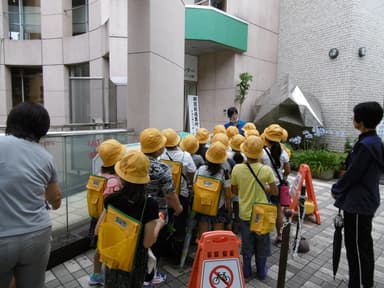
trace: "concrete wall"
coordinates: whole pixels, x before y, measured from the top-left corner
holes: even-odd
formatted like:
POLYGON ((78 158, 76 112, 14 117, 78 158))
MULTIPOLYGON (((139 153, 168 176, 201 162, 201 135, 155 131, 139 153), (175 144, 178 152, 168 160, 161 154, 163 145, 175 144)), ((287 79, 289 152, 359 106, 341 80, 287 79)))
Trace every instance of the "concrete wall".
MULTIPOLYGON (((383 103, 383 65, 384 33, 383 24, 384 3, 379 0, 361 1, 363 0, 341 1, 326 0, 322 1, 300 1, 281 1, 279 61, 278 77, 281 78, 288 74, 304 93, 312 93, 319 101, 322 107, 325 127, 333 133, 338 132, 344 132, 346 136, 354 138, 358 134, 352 127, 351 119, 353 106, 362 101, 374 100, 383 103), (331 48, 338 48, 339 56, 335 59, 330 59, 328 53, 331 48), (358 47, 367 47, 368 55, 362 58, 358 57, 358 47)), ((333 134, 327 137, 329 148, 341 151, 346 137, 338 137, 333 134)))
POLYGON ((239 109, 239 105, 234 103, 234 99, 237 92, 236 86, 239 82, 239 74, 245 72, 252 74, 253 78, 248 96, 242 106, 241 119, 248 121, 252 121, 254 117, 253 105, 256 99, 275 82, 277 75, 278 37, 279 27, 279 0, 273 0, 269 1, 255 0, 240 1, 232 0, 227 0, 227 10, 228 14, 235 16, 248 22, 248 48, 246 52, 241 54, 233 52, 220 52, 209 54, 199 56, 199 74, 198 91, 200 107, 201 126, 211 130, 214 125, 228 121, 225 111, 228 107, 236 105, 239 109))
POLYGON ((181 1, 177 0, 167 1, 138 1, 130 0, 128 4, 128 84, 127 111, 127 125, 140 131, 148 127, 155 127, 160 129, 171 127, 177 130, 181 130, 183 126, 183 109, 184 105, 183 94, 184 60, 184 7, 181 1))
MULTIPOLYGON (((69 70, 67 65, 89 62, 90 66, 90 77, 104 77, 104 101, 108 106, 108 90, 110 71, 115 78, 123 78, 127 83, 127 25, 121 25, 121 19, 127 19, 127 2, 122 0, 105 1, 101 0, 90 1, 88 9, 89 19, 89 32, 72 37, 72 0, 55 1, 47 0, 41 0, 41 40, 15 41, 6 39, 8 32, 8 18, 3 16, 7 13, 1 13, 0 31, 2 36, 0 40, 0 81, 4 83, 0 88, 0 123, 4 123, 6 116, 12 105, 11 98, 10 66, 41 66, 43 71, 44 95, 44 104, 51 116, 51 124, 56 125, 70 123, 69 92, 69 70), (108 23, 101 11, 102 9, 107 11, 113 19, 108 23), (110 57, 105 58, 106 54, 110 57)), ((1 8, 7 10, 7 1, 1 0, 1 8)), ((107 113, 106 120, 108 120, 108 109, 104 109, 107 113)))

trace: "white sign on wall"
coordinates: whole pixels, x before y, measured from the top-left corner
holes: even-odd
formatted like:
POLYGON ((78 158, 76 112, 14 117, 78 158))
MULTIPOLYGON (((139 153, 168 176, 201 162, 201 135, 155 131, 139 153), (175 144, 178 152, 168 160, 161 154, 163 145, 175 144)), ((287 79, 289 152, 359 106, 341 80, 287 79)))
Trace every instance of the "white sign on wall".
POLYGON ((195 135, 198 128, 200 127, 199 112, 198 96, 194 95, 188 95, 188 100, 189 118, 190 130, 189 132, 194 135, 195 135))

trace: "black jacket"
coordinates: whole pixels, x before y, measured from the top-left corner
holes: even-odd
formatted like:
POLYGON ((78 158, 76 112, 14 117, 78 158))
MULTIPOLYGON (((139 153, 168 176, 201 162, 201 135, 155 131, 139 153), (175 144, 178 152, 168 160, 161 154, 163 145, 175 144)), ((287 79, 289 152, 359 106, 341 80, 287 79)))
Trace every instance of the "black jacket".
POLYGON ((354 146, 348 158, 346 173, 332 187, 332 193, 336 196, 335 206, 349 213, 353 213, 365 215, 373 216, 380 204, 379 179, 381 174, 384 170, 384 149, 381 140, 377 135, 375 130, 360 134, 358 142, 354 146))

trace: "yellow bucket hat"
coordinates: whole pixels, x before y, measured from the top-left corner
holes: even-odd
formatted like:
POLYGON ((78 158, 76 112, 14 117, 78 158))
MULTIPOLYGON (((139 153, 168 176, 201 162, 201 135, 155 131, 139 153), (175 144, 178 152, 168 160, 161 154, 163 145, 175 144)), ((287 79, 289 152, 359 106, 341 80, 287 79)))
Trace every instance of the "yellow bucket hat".
POLYGON ((215 134, 211 140, 211 143, 214 143, 218 141, 225 145, 226 148, 228 148, 229 144, 229 139, 227 135, 223 133, 218 133, 216 134, 215 134))
POLYGON ((221 164, 225 162, 227 159, 227 154, 225 145, 219 141, 216 142, 211 144, 206 153, 206 158, 209 162, 217 164, 221 164))
POLYGON ((126 147, 116 140, 114 139, 109 139, 104 141, 99 145, 99 146, 97 150, 102 161, 102 166, 106 167, 110 167, 115 165, 116 162, 122 159, 126 152, 126 147))
POLYGON ((194 135, 189 135, 182 139, 182 140, 180 143, 180 148, 184 151, 186 151, 190 153, 190 154, 194 154, 198 151, 199 147, 199 143, 197 139, 194 135))
POLYGON ((281 141, 283 137, 283 130, 281 126, 277 124, 272 124, 265 128, 263 133, 266 140, 269 140, 275 142, 281 142, 281 141))
POLYGON ((258 130, 254 129, 256 130, 251 129, 253 130, 245 130, 244 135, 247 139, 248 137, 252 136, 258 136, 260 135, 258 130))
POLYGON ((165 137, 161 131, 155 128, 147 128, 141 132, 140 137, 141 151, 144 153, 152 153, 157 151, 164 147, 165 143, 167 142, 167 138, 165 137))
POLYGON ((226 129, 226 133, 227 135, 230 139, 234 136, 240 133, 239 132, 239 131, 237 127, 235 126, 230 126, 226 129))
POLYGON ((252 130, 256 130, 256 126, 255 124, 251 122, 247 122, 247 124, 246 122, 242 128, 243 131, 252 130))
POLYGON ((205 128, 199 128, 196 132, 196 136, 195 136, 199 142, 199 144, 204 144, 208 143, 210 138, 209 131, 205 128))
POLYGON ((286 140, 287 142, 288 137, 288 133, 286 129, 282 128, 282 139, 281 140, 285 142, 286 140))
POLYGON ((162 130, 162 132, 167 139, 166 144, 165 142, 165 147, 174 147, 178 145, 180 141, 180 137, 175 130, 171 128, 167 128, 167 129, 162 130))
POLYGON ((241 152, 242 152, 249 158, 254 159, 258 159, 262 157, 264 144, 261 138, 253 135, 248 138, 246 138, 244 142, 240 145, 241 152))
POLYGON ((245 141, 245 137, 240 134, 238 134, 234 136, 230 141, 230 147, 231 147, 233 151, 241 151, 240 149, 240 145, 245 141))
POLYGON ((148 183, 150 179, 148 174, 150 162, 146 155, 139 151, 135 150, 129 150, 126 156, 121 160, 117 162, 115 166, 115 170, 118 176, 127 182, 139 184, 143 184, 148 183))
POLYGON ((217 124, 219 125, 215 125, 213 129, 213 135, 216 135, 218 133, 222 133, 226 134, 226 129, 224 125, 222 124, 217 124))

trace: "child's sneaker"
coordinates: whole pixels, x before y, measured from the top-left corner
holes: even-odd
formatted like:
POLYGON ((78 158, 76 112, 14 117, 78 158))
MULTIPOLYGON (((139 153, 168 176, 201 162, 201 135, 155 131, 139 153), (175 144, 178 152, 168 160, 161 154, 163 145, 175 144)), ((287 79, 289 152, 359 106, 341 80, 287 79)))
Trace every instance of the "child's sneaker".
POLYGON ((144 288, 155 288, 154 284, 153 284, 150 282, 144 282, 143 287, 144 288))
POLYGON ((154 277, 151 282, 153 284, 159 284, 165 281, 167 277, 167 275, 165 273, 161 272, 156 272, 156 275, 155 273, 154 277))
POLYGON ((90 275, 90 277, 88 283, 91 286, 95 286, 104 285, 104 275, 100 273, 93 273, 93 271, 90 275))

